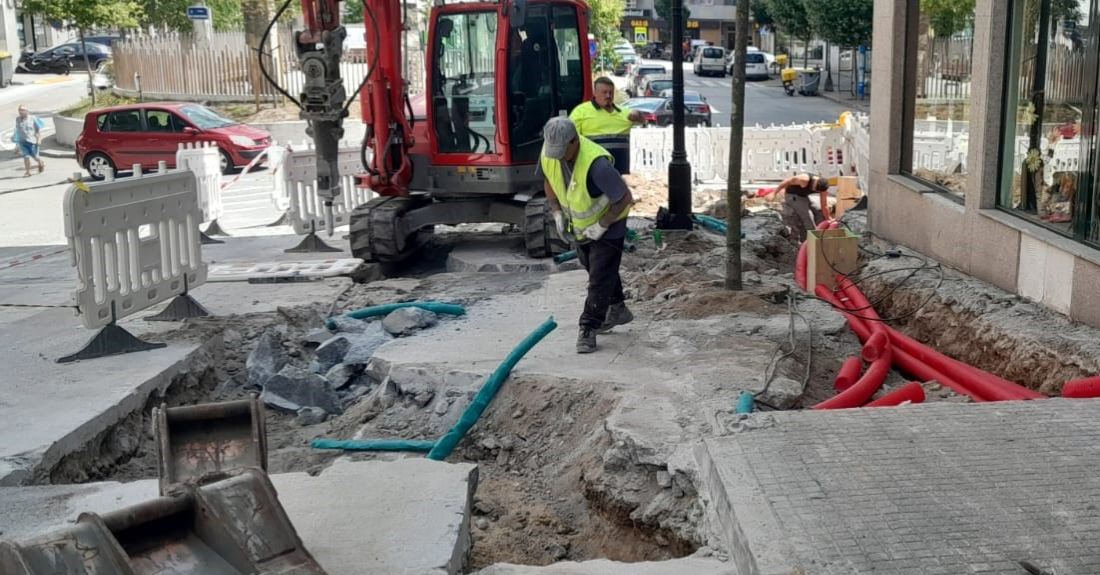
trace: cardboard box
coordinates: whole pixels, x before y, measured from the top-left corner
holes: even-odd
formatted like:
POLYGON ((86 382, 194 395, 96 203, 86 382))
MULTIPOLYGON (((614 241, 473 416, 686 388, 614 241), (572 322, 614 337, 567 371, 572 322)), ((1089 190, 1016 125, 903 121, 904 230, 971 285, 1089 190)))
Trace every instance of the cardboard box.
POLYGON ((848 210, 854 207, 862 198, 864 194, 858 187, 858 178, 848 176, 840 177, 837 192, 837 201, 834 210, 834 218, 838 219, 848 210))
POLYGON ((836 287, 836 275, 841 274, 850 274, 858 270, 859 238, 848 229, 838 229, 836 230, 812 230, 808 232, 807 247, 807 288, 809 293, 814 293, 816 285, 821 284, 831 289, 836 287))

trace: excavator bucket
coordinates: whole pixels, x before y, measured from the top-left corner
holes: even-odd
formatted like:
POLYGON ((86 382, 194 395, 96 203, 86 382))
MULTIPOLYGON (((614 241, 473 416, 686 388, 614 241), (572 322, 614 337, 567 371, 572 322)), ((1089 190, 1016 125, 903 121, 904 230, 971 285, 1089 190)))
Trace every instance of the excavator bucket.
POLYGON ((252 467, 267 469, 267 448, 263 405, 256 397, 245 400, 169 408, 163 406, 155 410, 154 422, 159 465, 160 493, 166 494, 170 486, 181 483, 201 484, 206 481, 222 477, 234 471, 252 467))
POLYGON ((305 548, 281 506, 268 476, 259 468, 251 468, 231 477, 202 486, 182 485, 173 487, 173 493, 104 515, 83 513, 74 526, 20 543, 0 543, 0 573, 10 575, 326 575, 324 571, 305 548))

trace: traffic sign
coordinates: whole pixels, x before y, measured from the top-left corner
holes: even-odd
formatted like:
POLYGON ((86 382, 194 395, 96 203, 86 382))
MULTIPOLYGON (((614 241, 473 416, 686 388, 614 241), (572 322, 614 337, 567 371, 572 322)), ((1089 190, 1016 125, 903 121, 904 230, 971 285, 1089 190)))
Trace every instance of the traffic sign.
POLYGON ((589 47, 590 57, 595 57, 597 53, 597 40, 589 40, 589 47))
POLYGON ((206 20, 210 19, 210 9, 205 6, 191 6, 187 8, 187 15, 190 20, 206 20))

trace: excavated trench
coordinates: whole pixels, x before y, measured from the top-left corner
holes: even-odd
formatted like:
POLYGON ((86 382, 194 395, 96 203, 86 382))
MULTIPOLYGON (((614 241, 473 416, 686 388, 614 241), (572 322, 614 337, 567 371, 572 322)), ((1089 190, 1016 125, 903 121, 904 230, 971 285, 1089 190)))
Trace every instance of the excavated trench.
MULTIPOLYGON (((709 544, 702 501, 692 472, 673 472, 654 462, 651 446, 640 446, 609 427, 609 418, 623 402, 622 391, 603 382, 525 375, 512 377, 450 460, 478 463, 481 475, 474 505, 471 570, 501 562, 541 565, 563 560, 606 558, 626 562, 662 560, 689 555, 709 544)), ((952 279, 919 309, 928 290, 898 289, 878 307, 884 317, 913 314, 901 327, 910 334, 972 364, 1051 394, 1055 382, 1098 372, 1096 333, 1063 326, 1057 337, 1042 334, 1059 320, 1007 294, 966 296, 977 288, 964 280, 952 279), (1080 340, 1067 357, 1066 333, 1080 340)), ((329 302, 266 313, 188 321, 167 339, 217 342, 211 360, 175 378, 165 390, 81 448, 35 476, 38 484, 155 478, 157 473, 150 419, 151 408, 161 404, 180 405, 241 398, 254 391, 243 386, 245 360, 265 332, 276 329, 290 362, 305 367, 314 353, 300 343, 329 314, 329 302)), ((769 222, 749 234, 748 294, 728 294, 719 285, 725 255, 719 239, 698 233, 683 237, 661 252, 647 240, 624 259, 624 280, 637 313, 675 322, 711 320, 732 314, 730 324, 764 322, 743 334, 767 347, 782 341, 788 310, 782 298, 793 267, 794 251, 769 222)), ((271 472, 318 472, 344 453, 309 449, 309 441, 318 437, 349 439, 435 439, 451 426, 480 386, 482 375, 372 363, 343 396, 345 413, 318 425, 299 425, 294 416, 269 408, 267 422, 271 472)), ((395 301, 438 298, 469 305, 501 292, 525 293, 541 284, 540 274, 496 274, 434 275, 435 268, 416 278, 355 286, 335 303, 338 310, 395 301)), ((858 351, 859 343, 838 320, 815 332, 812 377, 798 405, 803 408, 833 394, 832 379, 843 360, 858 351)), ((863 285, 873 302, 890 289, 889 275, 863 285)), ((786 373, 800 373, 809 357, 800 349, 789 361, 786 373)), ((958 399, 947 391, 927 386, 929 401, 958 399)), ((397 457, 356 453, 354 459, 397 457)), ((895 374, 887 385, 898 386, 905 380, 895 374)))

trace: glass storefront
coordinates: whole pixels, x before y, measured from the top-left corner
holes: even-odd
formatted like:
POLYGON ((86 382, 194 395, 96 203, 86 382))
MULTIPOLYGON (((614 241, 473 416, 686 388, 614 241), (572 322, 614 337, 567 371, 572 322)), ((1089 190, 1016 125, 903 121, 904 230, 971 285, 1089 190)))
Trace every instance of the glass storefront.
MULTIPOLYGON (((905 102, 906 144, 901 171, 961 199, 965 194, 971 104, 974 8, 973 3, 947 7, 941 4, 910 0, 909 45, 916 48, 907 56, 907 98, 905 102)), ((841 67, 847 66, 842 54, 841 67)))
POLYGON ((1100 244, 1100 232, 1097 228, 1097 176, 1100 172, 1100 158, 1097 154, 1095 125, 1098 117, 1100 47, 1096 22, 1098 0, 1016 0, 1011 3, 1011 12, 1005 85, 1000 187, 997 200, 998 207, 1075 239, 1100 244))

